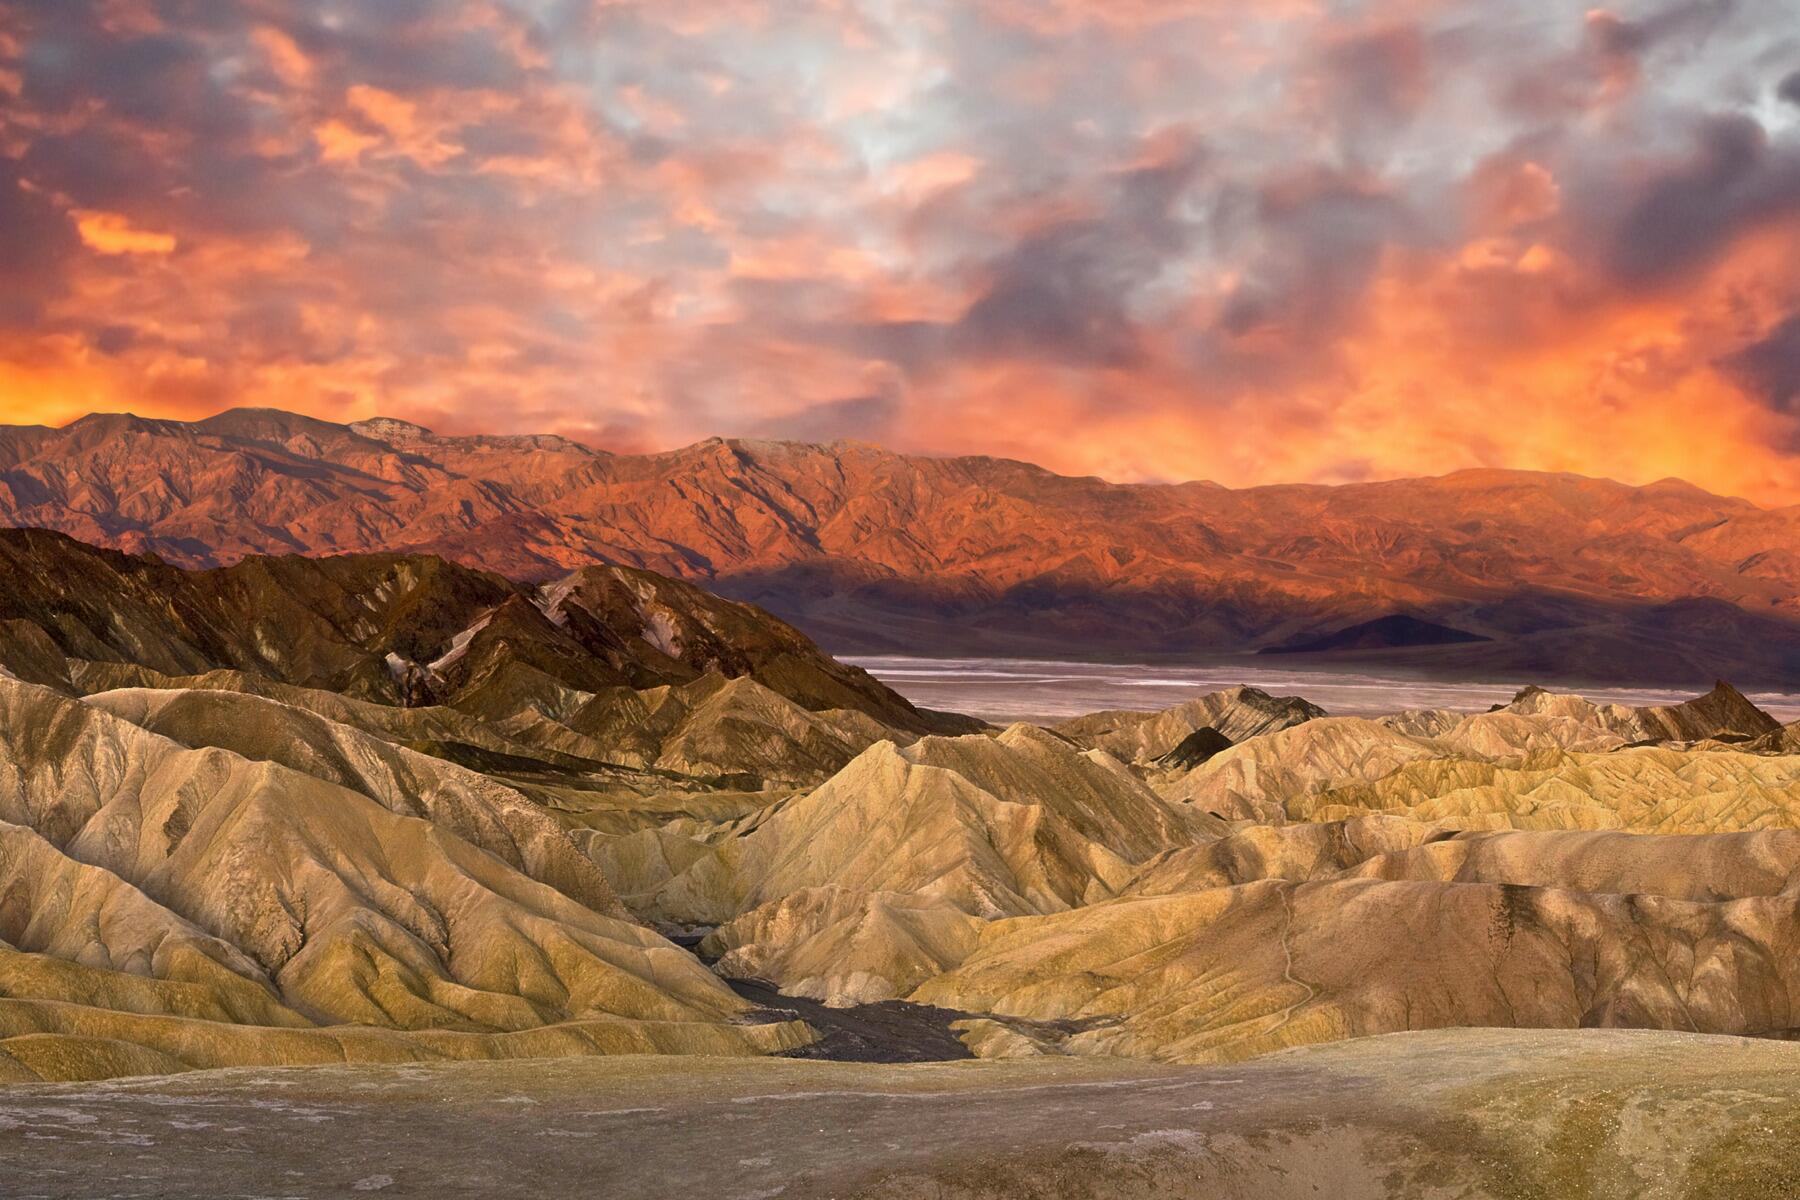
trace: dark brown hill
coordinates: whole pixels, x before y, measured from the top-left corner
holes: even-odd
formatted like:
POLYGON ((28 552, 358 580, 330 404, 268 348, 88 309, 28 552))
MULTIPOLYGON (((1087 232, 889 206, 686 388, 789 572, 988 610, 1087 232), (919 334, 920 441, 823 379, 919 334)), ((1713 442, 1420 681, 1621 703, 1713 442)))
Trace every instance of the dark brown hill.
POLYGON ((748 604, 720 599, 692 585, 627 567, 589 566, 542 585, 524 584, 427 555, 374 554, 319 557, 251 557, 224 568, 189 571, 149 558, 93 547, 49 531, 0 529, 0 666, 29 681, 64 686, 68 660, 129 663, 177 678, 223 669, 388 704, 459 703, 482 693, 686 685, 709 673, 749 678, 809 710, 856 709, 891 727, 915 732, 946 727, 946 720, 924 714, 860 669, 837 663, 791 626, 748 604))

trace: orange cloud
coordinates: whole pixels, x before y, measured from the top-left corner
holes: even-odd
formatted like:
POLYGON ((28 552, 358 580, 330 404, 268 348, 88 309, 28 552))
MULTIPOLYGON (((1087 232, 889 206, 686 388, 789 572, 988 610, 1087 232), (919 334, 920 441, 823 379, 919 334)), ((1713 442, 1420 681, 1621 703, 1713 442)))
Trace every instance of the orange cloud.
POLYGON ((1792 450, 1800 423, 1753 400, 1717 365, 1729 349, 1786 310, 1800 257, 1800 231, 1786 230, 1747 238, 1705 279, 1675 295, 1609 298, 1578 310, 1563 308, 1556 294, 1593 288, 1568 263, 1545 265, 1540 246, 1496 260, 1463 249, 1443 255, 1394 256, 1369 290, 1366 316, 1343 336, 1338 368, 1306 385, 1221 399, 1208 381, 1164 360, 1127 371, 1072 370, 1039 364, 1008 363, 957 373, 914 400, 907 437, 914 445, 973 453, 1001 451, 1072 473, 1095 472, 1115 478, 1209 479, 1235 486, 1290 480, 1338 481, 1438 474, 1465 467, 1502 466, 1606 476, 1640 484, 1675 475, 1712 490, 1774 504, 1800 503, 1800 480, 1792 450), (1470 320, 1470 313, 1520 305, 1544 311, 1510 314, 1490 325, 1470 320), (1521 272, 1534 278, 1514 289, 1521 272))
POLYGON ((137 228, 122 214, 89 210, 76 210, 72 214, 81 238, 89 247, 104 255, 140 255, 163 256, 175 251, 177 240, 173 235, 137 228))
POLYGON ((437 166, 461 151, 446 131, 453 118, 428 113, 416 102, 380 88, 357 83, 348 89, 344 97, 349 113, 324 120, 313 127, 313 136, 327 162, 354 162, 374 151, 395 153, 427 166, 437 166))
POLYGON ((314 76, 313 64, 290 35, 272 26, 261 26, 250 33, 251 41, 260 49, 281 82, 291 88, 301 88, 310 84, 314 76))
POLYGON ((386 412, 453 429, 554 430, 639 449, 725 434, 870 437, 922 452, 1004 453, 1115 479, 1342 480, 1505 464, 1648 480, 1669 474, 1769 502, 1800 501, 1800 341, 1800 127, 1760 78, 1773 0, 1677 7, 1650 19, 1547 10, 1524 22, 1477 0, 1394 0, 1355 18, 1311 0, 1252 6, 1185 0, 961 0, 903 20, 831 2, 343 7, 328 21, 277 6, 216 6, 202 23, 161 27, 153 5, 121 0, 97 13, 0 12, 0 394, 8 419, 62 421, 94 408, 193 416, 227 404, 267 404, 342 418, 386 412))
POLYGON ((328 162, 354 162, 367 150, 381 144, 382 139, 377 135, 361 133, 338 119, 329 119, 314 127, 313 134, 324 160, 328 162))

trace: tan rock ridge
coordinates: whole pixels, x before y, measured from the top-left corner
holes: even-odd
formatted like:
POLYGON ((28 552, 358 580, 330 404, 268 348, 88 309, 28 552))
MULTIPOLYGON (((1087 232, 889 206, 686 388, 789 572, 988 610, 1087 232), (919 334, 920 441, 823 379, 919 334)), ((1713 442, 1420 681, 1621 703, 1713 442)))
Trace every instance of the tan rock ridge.
MULTIPOLYGON (((1165 773, 1153 780, 1163 796, 1232 818, 1268 821, 1332 819, 1360 811, 1430 812, 1428 819, 1508 815, 1519 820, 1547 804, 1587 803, 1581 777, 1606 790, 1605 780, 1680 766, 1681 774, 1662 795, 1666 802, 1706 795, 1722 774, 1740 781, 1780 768, 1744 755, 1707 753, 1705 746, 1740 745, 1747 751, 1781 735, 1782 727, 1729 685, 1722 684, 1706 695, 1679 705, 1640 708, 1593 704, 1580 697, 1527 688, 1513 703, 1482 714, 1404 713, 1392 718, 1319 718, 1229 747, 1190 771, 1165 773), (1537 791, 1553 778, 1571 784, 1557 795, 1537 791), (1693 756, 1671 749, 1649 754, 1658 744, 1701 747, 1693 756), (1482 801, 1473 789, 1507 783, 1482 801)), ((1627 819, 1646 829, 1662 829, 1642 810, 1627 819)))
POLYGON ((1735 750, 1686 750, 1664 747, 1635 747, 1605 754, 1552 753, 1514 765, 1466 758, 1416 762, 1370 782, 1345 781, 1261 810, 1280 820, 1335 820, 1372 811, 1464 826, 1557 829, 1628 829, 1642 832, 1701 833, 1790 827, 1800 823, 1800 755, 1755 755, 1735 750))
POLYGON ((1574 696, 1559 696, 1543 688, 1527 688, 1502 711, 1533 716, 1567 716, 1582 725, 1598 726, 1628 742, 1726 740, 1748 741, 1781 731, 1781 725, 1729 684, 1721 681, 1708 694, 1676 705, 1637 707, 1612 704, 1596 705, 1574 696))
POLYGON ((814 781, 832 773, 874 742, 887 738, 911 741, 911 732, 894 730, 860 711, 845 709, 811 712, 749 678, 728 679, 712 673, 690 683, 639 690, 612 687, 595 694, 558 689, 548 703, 527 690, 503 704, 490 699, 482 707, 511 713, 500 725, 523 739, 543 740, 543 729, 527 715, 536 715, 574 733, 615 762, 699 776, 753 775, 757 780, 814 781))
POLYGON ((1159 712, 1107 711, 1089 714, 1054 726, 1056 732, 1085 747, 1104 750, 1127 762, 1147 762, 1170 754, 1193 733, 1212 728, 1231 744, 1327 715, 1324 710, 1299 697, 1275 697, 1254 687, 1241 686, 1212 693, 1159 712))
POLYGON ((641 912, 672 923, 711 925, 805 888, 924 893, 984 917, 1067 908, 1110 893, 1130 877, 1133 864, 1219 825, 1210 818, 1166 804, 1122 768, 1084 755, 1059 739, 1027 725, 1016 725, 997 737, 926 738, 908 747, 878 742, 822 785, 777 807, 745 833, 719 844, 678 875, 633 900, 641 912))
POLYGON ((1800 912, 1800 759, 1748 734, 1774 723, 1724 687, 1683 705, 1628 710, 1530 690, 1508 710, 1430 723, 1438 738, 1402 732, 1383 722, 1323 717, 1233 746, 1164 789, 1177 801, 1234 805, 1259 823, 1152 858, 1117 896, 1064 912, 1024 915, 981 924, 978 949, 911 993, 917 1001, 988 1015, 968 1028, 977 1052, 1117 1054, 1185 1061, 1232 1059, 1287 1046, 1394 1030, 1461 1025, 1565 1026, 1619 1025, 1772 1035, 1793 1028, 1800 978, 1788 969, 1800 912), (1665 739, 1654 746, 1624 741, 1641 732, 1665 739), (1599 736, 1604 749, 1565 750, 1599 736))
POLYGON ((0 1042, 37 1035, 130 1042, 187 1066, 341 1058, 466 1056, 550 1046, 755 1052, 806 1039, 805 1031, 739 1027, 746 1006, 685 952, 616 912, 604 881, 545 818, 500 786, 261 698, 225 693, 112 693, 94 705, 9 677, 0 677, 0 1007, 0 1042), (193 750, 100 706, 188 735, 227 733, 256 759, 213 745, 193 750), (458 828, 516 861, 516 867, 452 831, 458 828), (446 1037, 408 1042, 422 1030, 445 1030, 446 1037))
MULTIPOLYGON (((1158 824, 1122 885, 1100 870, 1090 885, 984 906, 1010 877, 991 857, 997 822, 961 801, 965 787, 1017 795, 1096 796, 1034 774, 1020 763, 1100 766, 1115 780, 1138 777, 1117 760, 1019 726, 999 739, 926 739, 905 752, 878 746, 820 788, 736 829, 698 830, 681 844, 640 834, 660 865, 650 889, 634 898, 667 918, 723 922, 703 943, 725 973, 770 979, 789 992, 842 1004, 897 997, 973 1013, 967 1040, 982 1055, 1077 1053, 1204 1061, 1383 1031, 1453 1025, 1633 1025, 1767 1035, 1790 1027, 1797 979, 1784 969, 1800 900, 1800 759, 1719 738, 1767 719, 1722 691, 1688 704, 1633 711, 1531 692, 1513 711, 1454 716, 1435 738, 1403 733, 1378 720, 1318 717, 1251 737, 1190 772, 1169 775, 1152 759, 1138 768, 1180 808, 1227 795, 1240 809, 1235 830, 1215 820, 1185 831, 1158 824), (889 829, 920 837, 934 854, 887 841, 889 829), (905 768, 915 758, 953 773, 916 777, 905 768), (849 856, 833 819, 861 834, 849 856), (1627 744, 1623 734, 1660 733, 1660 745, 1627 744)), ((1067 816, 1052 806, 1037 821, 1051 831, 1067 816)), ((1108 811, 1153 812, 1142 797, 1108 811)))
POLYGON ((595 911, 625 916, 604 877, 549 812, 518 791, 481 774, 271 699, 228 691, 137 688, 88 695, 86 703, 190 748, 218 748, 251 760, 274 762, 310 777, 361 793, 390 811, 427 820, 595 911))
POLYGON ((1793 1028, 1800 977, 1793 969, 1799 900, 1792 893, 1713 901, 1496 883, 1349 879, 1302 883, 1273 879, 1239 886, 1110 901, 1064 913, 1011 919, 984 926, 980 948, 957 968, 922 985, 912 998, 948 1007, 1069 1025, 1064 1050, 1183 1061, 1229 1060, 1284 1047, 1396 1030, 1475 1025, 1577 1028, 1604 1024, 1764 1035, 1793 1028))
POLYGON ((886 741, 873 745, 826 782, 736 827, 646 830, 596 848, 595 854, 640 916, 672 926, 717 926, 702 945, 726 973, 770 979, 791 992, 839 1004, 897 997, 967 953, 978 923, 1007 915, 1064 910, 1116 894, 1144 860, 1224 828, 1209 816, 1165 803, 1122 765, 1102 752, 1083 752, 1061 737, 1018 724, 997 736, 928 737, 904 748, 886 741))

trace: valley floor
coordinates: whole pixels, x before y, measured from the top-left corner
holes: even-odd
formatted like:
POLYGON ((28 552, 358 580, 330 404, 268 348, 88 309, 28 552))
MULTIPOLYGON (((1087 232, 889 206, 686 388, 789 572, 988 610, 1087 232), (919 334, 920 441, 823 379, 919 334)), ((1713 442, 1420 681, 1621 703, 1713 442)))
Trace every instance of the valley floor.
POLYGON ((1467 1029, 1379 1036, 1201 1069, 1091 1058, 892 1065, 789 1060, 637 1057, 212 1071, 160 1078, 13 1086, 0 1093, 0 1192, 9 1197, 386 1196, 813 1197, 1112 1197, 1282 1200, 1287 1197, 1710 1198, 1788 1197, 1800 1190, 1800 1044, 1661 1032, 1467 1029))
MULTIPOLYGON (((1636 705, 1670 704, 1689 697, 1694 688, 1604 685, 1582 678, 1560 679, 1554 671, 1540 670, 1523 677, 1508 671, 1473 678, 1460 673, 1434 677, 1427 664, 1381 663, 1335 664, 1287 656, 1238 655, 1175 661, 1083 661, 981 657, 930 657, 914 655, 851 655, 844 660, 865 669, 915 703, 930 709, 963 713, 1002 725, 1017 721, 1052 724, 1104 710, 1160 710, 1222 688, 1246 684, 1277 695, 1300 694, 1336 715, 1379 716, 1416 708, 1443 708, 1479 712, 1509 701, 1525 684, 1554 682, 1597 703, 1636 705)), ((1748 692, 1757 705, 1783 722, 1800 720, 1800 691, 1789 688, 1748 692)))

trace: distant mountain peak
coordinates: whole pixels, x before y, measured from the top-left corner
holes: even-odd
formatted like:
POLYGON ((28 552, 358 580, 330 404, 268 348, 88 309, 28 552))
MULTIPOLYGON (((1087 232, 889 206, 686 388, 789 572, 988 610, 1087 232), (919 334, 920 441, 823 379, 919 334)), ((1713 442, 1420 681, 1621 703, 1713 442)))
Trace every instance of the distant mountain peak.
POLYGON ((863 443, 716 438, 654 454, 610 454, 555 435, 448 435, 390 416, 343 425, 269 409, 235 409, 193 424, 104 414, 58 429, 0 427, 0 524, 47 527, 184 566, 221 566, 255 554, 423 551, 519 579, 550 580, 586 563, 618 563, 688 579, 767 607, 838 648, 887 653, 1214 655, 1356 631, 1316 651, 1503 678, 1527 676, 1695 684, 1723 674, 1758 684, 1800 680, 1800 508, 1767 510, 1674 482, 1641 487, 1571 475, 1484 468, 1431 479, 1230 489, 1213 484, 1114 484, 999 457, 908 455, 863 443), (1434 635, 1393 617, 1402 612, 1454 632, 1434 635))
POLYGON ((1309 636, 1261 649, 1260 654, 1284 654, 1315 653, 1344 650, 1370 650, 1449 645, 1492 641, 1488 636, 1422 619, 1405 613, 1394 613, 1314 636, 1309 636))

